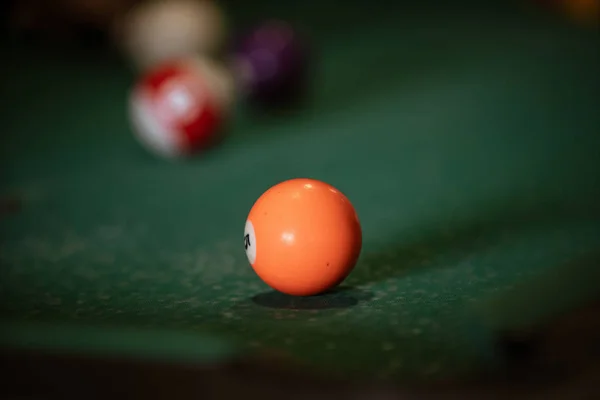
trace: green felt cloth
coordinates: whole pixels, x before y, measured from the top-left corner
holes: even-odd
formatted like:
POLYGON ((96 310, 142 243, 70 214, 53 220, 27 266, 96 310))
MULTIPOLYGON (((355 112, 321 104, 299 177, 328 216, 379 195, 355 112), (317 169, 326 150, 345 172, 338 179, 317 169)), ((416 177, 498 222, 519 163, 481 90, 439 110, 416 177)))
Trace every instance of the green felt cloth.
MULTIPOLYGON (((314 83, 314 97, 308 106, 287 117, 260 116, 239 105, 226 142, 213 152, 186 162, 164 162, 147 155, 132 138, 126 115, 126 95, 133 79, 122 62, 96 53, 69 54, 9 45, 3 53, 3 126, 0 144, 1 196, 20 199, 20 211, 3 215, 0 224, 0 302, 4 319, 11 322, 0 338, 13 345, 50 346, 80 350, 84 348, 180 355, 186 347, 200 358, 229 353, 230 347, 210 344, 226 340, 246 350, 272 349, 287 352, 321 371, 417 379, 473 374, 490 363, 471 336, 470 310, 490 296, 510 292, 521 282, 582 257, 600 246, 599 42, 597 33, 533 10, 439 8, 415 5, 391 9, 373 5, 366 13, 364 2, 329 8, 317 1, 295 5, 258 3, 252 13, 230 10, 242 22, 265 14, 292 18, 314 36, 319 54, 314 83), (341 291, 316 299, 294 300, 271 293, 248 266, 241 243, 245 217, 260 193, 281 180, 300 176, 321 179, 339 188, 353 201, 362 223, 364 243, 361 260, 341 291), (171 329, 185 336, 168 339, 158 333, 171 329), (137 344, 127 327, 145 331, 137 344), (96 328, 113 331, 107 340, 96 328), (169 348, 163 341, 178 341, 169 348)), ((563 299, 580 296, 576 286, 566 284, 563 299)), ((543 303, 527 313, 531 320, 545 315, 543 303)))

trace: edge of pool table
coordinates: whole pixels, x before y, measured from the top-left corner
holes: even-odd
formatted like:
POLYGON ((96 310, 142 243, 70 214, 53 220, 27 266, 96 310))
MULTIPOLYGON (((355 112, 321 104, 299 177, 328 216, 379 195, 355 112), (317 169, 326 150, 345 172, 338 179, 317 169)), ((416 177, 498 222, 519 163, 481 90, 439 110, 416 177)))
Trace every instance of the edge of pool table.
POLYGON ((19 351, 0 349, 0 364, 4 367, 6 384, 0 385, 0 394, 5 398, 80 398, 124 398, 169 399, 197 397, 204 399, 218 399, 254 396, 264 400, 285 398, 292 399, 321 398, 334 399, 413 399, 448 400, 453 399, 474 400, 483 398, 490 399, 567 399, 599 398, 600 387, 597 383, 600 376, 600 367, 598 363, 569 376, 560 378, 549 376, 525 379, 505 379, 497 381, 447 382, 425 385, 401 385, 369 381, 346 381, 318 378, 283 363, 279 360, 268 360, 256 358, 240 359, 209 365, 200 365, 192 363, 150 362, 138 360, 59 354, 47 352, 19 351))
POLYGON ((475 307, 475 322, 480 330, 472 333, 490 338, 489 346, 500 345, 506 362, 492 375, 481 374, 459 382, 430 382, 403 386, 398 382, 354 379, 346 380, 319 375, 288 359, 272 354, 249 354, 231 342, 215 336, 174 331, 151 331, 50 323, 5 321, 0 332, 0 361, 8 372, 9 384, 0 388, 9 398, 27 393, 46 397, 50 392, 63 398, 92 392, 99 397, 116 397, 142 393, 147 398, 168 398, 201 395, 203 399, 251 395, 300 398, 325 395, 330 398, 370 398, 377 394, 391 398, 445 399, 506 398, 578 398, 600 394, 600 385, 595 384, 600 376, 600 345, 596 340, 600 335, 600 298, 596 285, 600 276, 597 253, 523 282, 510 293, 492 297, 475 307), (561 300, 556 294, 562 291, 573 294, 561 300))

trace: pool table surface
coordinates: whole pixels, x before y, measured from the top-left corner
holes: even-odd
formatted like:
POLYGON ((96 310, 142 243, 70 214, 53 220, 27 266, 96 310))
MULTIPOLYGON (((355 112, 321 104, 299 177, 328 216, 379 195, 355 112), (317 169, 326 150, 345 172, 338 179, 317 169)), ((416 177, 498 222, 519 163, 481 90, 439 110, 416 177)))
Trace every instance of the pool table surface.
POLYGON ((224 142, 211 151, 188 160, 165 161, 146 153, 133 138, 127 116, 127 95, 135 77, 119 55, 93 50, 75 52, 13 41, 5 42, 1 99, 4 120, 0 144, 0 262, 1 346, 13 349, 31 349, 212 363, 241 354, 273 354, 322 376, 385 379, 412 382, 464 379, 496 369, 506 361, 496 346, 497 333, 541 323, 598 297, 600 230, 600 60, 598 31, 541 10, 508 2, 502 5, 451 7, 432 2, 388 7, 350 2, 334 6, 280 4, 264 0, 248 11, 224 2, 238 26, 269 15, 287 19, 306 30, 315 45, 315 67, 310 98, 301 108, 274 115, 258 112, 238 102, 224 142), (312 177, 335 185, 352 200, 363 226, 363 249, 356 268, 338 290, 320 296, 297 299, 274 292, 258 278, 246 260, 242 240, 245 218, 255 200, 270 186, 293 177, 312 177))

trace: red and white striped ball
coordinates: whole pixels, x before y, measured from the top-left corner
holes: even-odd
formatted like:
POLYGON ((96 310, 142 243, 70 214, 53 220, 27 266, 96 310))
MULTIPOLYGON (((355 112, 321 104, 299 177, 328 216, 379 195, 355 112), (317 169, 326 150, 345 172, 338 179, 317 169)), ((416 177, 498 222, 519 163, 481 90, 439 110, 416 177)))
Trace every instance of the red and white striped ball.
POLYGON ((207 148, 215 142, 229 113, 234 97, 233 80, 228 71, 216 63, 199 58, 190 58, 163 63, 143 75, 131 91, 129 102, 130 117, 134 133, 141 144, 153 153, 166 158, 173 158, 189 155, 207 148))

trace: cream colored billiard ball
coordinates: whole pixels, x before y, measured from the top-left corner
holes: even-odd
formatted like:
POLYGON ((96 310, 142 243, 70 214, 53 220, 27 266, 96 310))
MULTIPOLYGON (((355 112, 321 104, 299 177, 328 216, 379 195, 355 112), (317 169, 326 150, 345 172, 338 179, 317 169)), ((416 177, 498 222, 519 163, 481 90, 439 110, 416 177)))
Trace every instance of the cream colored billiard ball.
POLYGON ((120 46, 135 68, 144 71, 158 64, 175 59, 194 55, 211 56, 218 53, 226 41, 226 25, 224 15, 218 3, 212 0, 155 0, 143 3, 133 8, 116 24, 115 33, 120 46))

